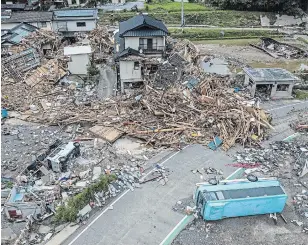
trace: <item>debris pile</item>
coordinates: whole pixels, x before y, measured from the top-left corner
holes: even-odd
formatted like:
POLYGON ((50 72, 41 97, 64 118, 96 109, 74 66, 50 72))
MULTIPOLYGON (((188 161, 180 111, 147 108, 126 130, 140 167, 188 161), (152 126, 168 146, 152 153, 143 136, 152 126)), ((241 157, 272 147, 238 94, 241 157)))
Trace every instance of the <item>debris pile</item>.
POLYGON ((250 148, 241 153, 238 153, 235 157, 236 162, 237 160, 238 167, 242 167, 246 168, 245 172, 248 174, 253 172, 255 173, 259 172, 261 176, 265 176, 276 177, 282 180, 285 188, 295 189, 292 193, 293 204, 296 212, 303 221, 307 223, 308 215, 308 146, 307 141, 304 136, 303 139, 300 139, 289 142, 283 141, 276 142, 271 144, 270 148, 266 149, 258 149, 250 148))
POLYGON ((271 38, 264 37, 262 38, 261 39, 261 45, 259 46, 251 44, 251 46, 255 47, 263 51, 271 56, 275 58, 283 57, 289 59, 296 59, 300 58, 307 57, 308 54, 307 51, 303 50, 299 48, 288 44, 282 43, 279 42, 271 38))
MULTIPOLYGON (((97 207, 101 207, 107 204, 109 198, 116 196, 125 189, 133 190, 140 187, 140 180, 144 174, 143 164, 155 153, 151 150, 141 149, 138 154, 136 150, 121 152, 117 149, 122 145, 112 146, 108 143, 98 138, 89 138, 89 135, 74 127, 76 125, 70 125, 62 132, 53 127, 21 126, 16 127, 8 126, 2 131, 4 140, 2 145, 3 159, 2 185, 3 189, 1 193, 4 213, 11 226, 15 227, 21 223, 25 225, 18 230, 23 232, 17 232, 13 239, 17 238, 20 243, 32 240, 38 242, 49 240, 58 230, 51 221, 50 217, 58 217, 61 207, 67 203, 71 204, 76 196, 86 196, 87 191, 91 190, 95 194, 90 198, 83 199, 84 205, 75 210, 70 210, 71 214, 75 212, 77 216, 77 222, 82 222, 89 217, 89 212, 97 207), (104 178, 110 176, 115 176, 115 180, 106 185, 104 178), (67 147, 73 144, 76 149, 80 149, 78 152, 74 150, 69 152, 67 147), (21 157, 13 159, 10 156, 14 152, 21 157), (33 156, 32 162, 27 162, 29 155, 33 156), (64 140, 53 140, 60 135, 64 140), (60 165, 66 166, 60 170, 56 167, 60 165), (65 161, 59 160, 64 157, 65 161), (73 138, 73 142, 69 138, 73 138)), ((75 221, 69 216, 65 215, 60 221, 75 221)))
POLYGON ((63 52, 61 53, 61 50, 63 50, 63 46, 62 42, 63 36, 62 36, 58 33, 49 30, 39 29, 38 29, 23 39, 21 43, 20 48, 24 50, 29 48, 33 48, 37 50, 42 56, 44 55, 48 55, 54 57, 58 55, 63 55, 63 52), (49 54, 43 54, 43 50, 48 50, 49 54), (57 53, 58 50, 60 53, 57 53), (52 52, 57 52, 55 53, 52 52))
POLYGON ((93 51, 99 53, 110 53, 111 49, 113 46, 113 41, 110 35, 109 35, 107 27, 98 25, 97 27, 88 34, 88 38, 90 41, 91 46, 93 51))

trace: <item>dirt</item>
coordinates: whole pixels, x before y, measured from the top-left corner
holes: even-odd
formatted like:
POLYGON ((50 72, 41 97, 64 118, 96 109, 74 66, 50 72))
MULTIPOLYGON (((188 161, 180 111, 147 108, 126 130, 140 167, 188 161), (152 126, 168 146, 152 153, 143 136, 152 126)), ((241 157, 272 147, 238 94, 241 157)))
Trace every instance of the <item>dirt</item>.
POLYGON ((265 53, 254 48, 249 46, 231 46, 227 45, 211 44, 199 44, 197 45, 199 49, 201 54, 207 55, 211 55, 222 56, 227 58, 231 58, 236 59, 244 63, 258 62, 273 62, 277 61, 276 59, 266 54, 265 53))
POLYGON ((255 216, 235 218, 226 219, 214 222, 206 222, 201 219, 194 220, 184 231, 182 231, 172 244, 175 245, 184 245, 188 244, 201 245, 207 244, 208 245, 224 245, 228 244, 245 245, 253 245, 257 244, 264 245, 292 245, 290 244, 302 245, 306 244, 307 235, 301 232, 301 228, 289 222, 286 225, 280 217, 276 226, 273 221, 268 215, 262 215, 260 216, 255 216))

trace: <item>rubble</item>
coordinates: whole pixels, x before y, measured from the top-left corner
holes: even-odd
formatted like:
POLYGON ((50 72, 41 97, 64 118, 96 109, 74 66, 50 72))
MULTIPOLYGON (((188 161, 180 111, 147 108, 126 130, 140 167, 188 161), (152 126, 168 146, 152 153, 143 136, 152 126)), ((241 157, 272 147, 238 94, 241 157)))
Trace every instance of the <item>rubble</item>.
POLYGON ((248 174, 252 173, 264 176, 277 177, 283 181, 285 188, 293 188, 292 197, 293 201, 292 202, 296 212, 302 220, 301 222, 293 221, 297 224, 302 224, 307 223, 308 203, 308 195, 307 191, 308 187, 308 176, 302 174, 307 167, 308 151, 307 136, 303 135, 298 137, 300 138, 289 142, 285 141, 280 141, 272 143, 269 148, 258 148, 260 149, 252 148, 246 149, 242 152, 237 153, 235 157, 235 161, 245 163, 245 166, 240 166, 248 169, 245 170, 251 170, 245 173, 248 174), (249 168, 250 164, 252 168, 249 168))
POLYGON ((264 37, 262 38, 261 39, 261 45, 259 46, 251 44, 250 45, 263 51, 275 58, 282 57, 284 57, 288 59, 296 59, 300 58, 307 57, 308 54, 307 51, 301 49, 297 47, 287 44, 279 42, 271 38, 264 37))

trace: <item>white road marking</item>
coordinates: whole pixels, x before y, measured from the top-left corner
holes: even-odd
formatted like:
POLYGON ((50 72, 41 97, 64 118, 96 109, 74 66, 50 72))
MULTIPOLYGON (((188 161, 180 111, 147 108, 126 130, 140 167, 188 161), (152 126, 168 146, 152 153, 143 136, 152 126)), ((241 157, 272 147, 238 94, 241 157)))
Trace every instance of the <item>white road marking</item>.
POLYGON ((178 227, 179 226, 180 226, 183 221, 187 218, 187 215, 185 215, 178 223, 170 232, 165 238, 159 245, 163 245, 169 237, 178 227))
POLYGON ((295 106, 300 104, 307 103, 307 101, 302 101, 304 102, 301 102, 293 104, 283 106, 275 108, 273 108, 266 111, 280 110, 278 109, 286 108, 291 106, 295 106))
POLYGON ((86 226, 86 228, 79 233, 68 245, 72 245, 83 233, 99 219, 102 215, 108 211, 110 206, 112 206, 117 202, 125 195, 131 190, 129 189, 128 189, 113 202, 107 207, 103 211, 100 215, 95 218, 90 224, 86 226))
MULTIPOLYGON (((116 203, 131 190, 129 189, 122 194, 113 202, 107 207, 103 210, 101 214, 94 219, 90 224, 86 226, 86 228, 81 231, 68 245, 71 245, 91 226, 105 213, 109 210, 109 207, 114 205, 116 203)), ((178 151, 176 152, 166 159, 161 163, 159 164, 162 165, 165 163, 180 152, 181 151, 178 151)), ((154 171, 155 171, 156 168, 155 168, 150 171, 144 176, 139 180, 142 180, 154 171)), ((189 146, 189 144, 182 149, 183 150, 189 146)))
MULTIPOLYGON (((178 151, 176 152, 166 159, 161 163, 159 164, 162 165, 165 163, 180 152, 181 151, 178 151)), ((140 179, 142 181, 149 175, 153 172, 154 172, 156 168, 154 168, 150 171, 144 176, 140 179)), ((186 149, 189 145, 188 145, 184 147, 183 148, 182 150, 186 149)))

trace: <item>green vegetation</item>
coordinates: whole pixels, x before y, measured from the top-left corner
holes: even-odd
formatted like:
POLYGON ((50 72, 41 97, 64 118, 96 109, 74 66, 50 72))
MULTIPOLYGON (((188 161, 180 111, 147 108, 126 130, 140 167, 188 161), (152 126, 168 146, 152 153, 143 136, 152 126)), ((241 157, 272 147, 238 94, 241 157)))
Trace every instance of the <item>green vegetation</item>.
POLYGON ((298 60, 292 60, 285 62, 283 61, 271 63, 266 63, 258 62, 250 63, 249 65, 255 68, 277 68, 277 67, 285 69, 293 73, 293 72, 298 70, 299 69, 301 64, 305 62, 305 60, 300 60, 300 59, 298 60))
POLYGON ((186 28, 182 30, 183 29, 177 28, 169 28, 169 31, 172 37, 179 38, 194 40, 200 40, 219 39, 223 40, 228 39, 239 39, 243 38, 244 39, 255 38, 263 36, 273 37, 275 36, 279 36, 280 34, 274 30, 273 31, 269 30, 252 30, 254 29, 249 30, 241 29, 229 29, 225 30, 221 29, 197 28, 186 28), (224 36, 223 38, 221 34, 222 30, 224 32, 224 36))
MULTIPOLYGON (((193 11, 185 13, 185 17, 186 25, 206 25, 222 27, 239 27, 260 26, 260 12, 252 12, 230 11, 193 11)), ((116 24, 117 22, 126 20, 136 15, 136 12, 124 12, 104 13, 99 11, 100 18, 99 20, 101 24, 116 24)), ((167 24, 172 24, 179 25, 181 22, 181 12, 171 12, 167 14, 164 12, 149 12, 151 16, 152 16, 163 21, 167 24)))
POLYGON ((302 42, 306 44, 308 44, 308 40, 304 38, 300 37, 298 37, 297 40, 302 42))
POLYGON ((303 100, 308 99, 308 91, 304 90, 301 90, 297 89, 292 92, 294 93, 296 98, 298 99, 302 99, 303 100))
POLYGON ((100 178, 99 182, 96 183, 90 186, 85 189, 80 193, 73 197, 69 199, 66 205, 61 205, 56 211, 55 220, 57 221, 70 222, 76 221, 79 210, 80 210, 86 206, 90 201, 94 199, 94 195, 96 192, 107 191, 108 189, 108 184, 117 179, 115 175, 105 175, 100 178))
MULTIPOLYGON (((170 13, 171 12, 180 12, 181 10, 181 3, 179 2, 167 2, 163 3, 159 3, 149 4, 145 4, 145 8, 150 12, 159 12, 161 11, 166 12, 166 11, 170 13)), ((204 11, 211 10, 203 5, 202 5, 195 3, 184 3, 184 10, 185 12, 189 12, 193 11, 196 12, 200 11, 204 11)))

